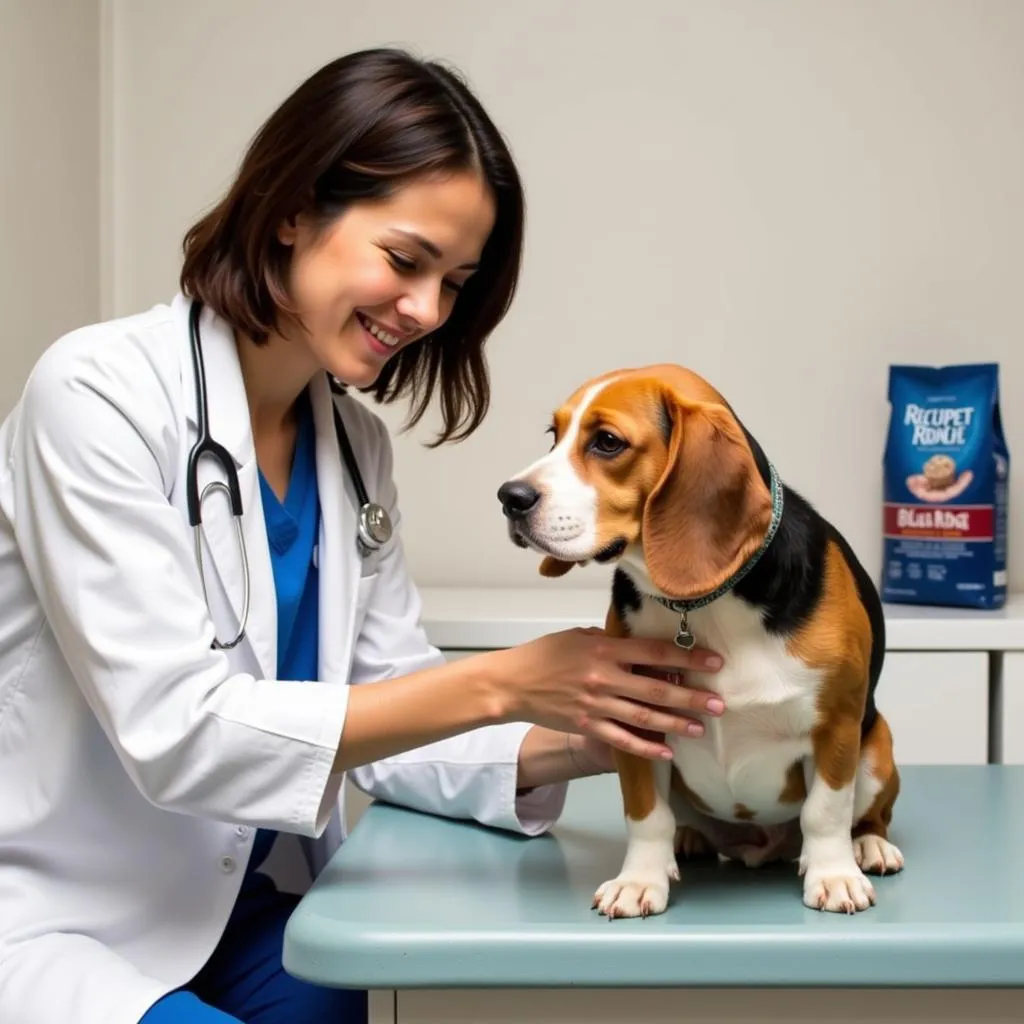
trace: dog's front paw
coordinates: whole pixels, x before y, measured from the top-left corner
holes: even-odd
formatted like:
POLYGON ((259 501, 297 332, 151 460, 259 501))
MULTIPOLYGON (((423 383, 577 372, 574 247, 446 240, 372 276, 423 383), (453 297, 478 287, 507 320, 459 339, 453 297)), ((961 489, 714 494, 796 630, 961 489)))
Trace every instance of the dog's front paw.
POLYGON ((867 909, 875 903, 875 893, 872 884, 854 862, 849 864, 823 865, 819 868, 813 864, 808 866, 804 875, 803 903, 807 906, 817 910, 850 914, 867 909))
POLYGON ((866 873, 882 875, 901 871, 904 866, 904 856, 894 844, 876 835, 866 834, 855 838, 853 842, 854 856, 859 867, 866 873))
POLYGON ((595 893, 593 905, 599 912, 610 918, 645 917, 663 913, 667 907, 670 883, 679 879, 678 869, 674 862, 664 870, 629 874, 624 874, 601 885, 595 893))

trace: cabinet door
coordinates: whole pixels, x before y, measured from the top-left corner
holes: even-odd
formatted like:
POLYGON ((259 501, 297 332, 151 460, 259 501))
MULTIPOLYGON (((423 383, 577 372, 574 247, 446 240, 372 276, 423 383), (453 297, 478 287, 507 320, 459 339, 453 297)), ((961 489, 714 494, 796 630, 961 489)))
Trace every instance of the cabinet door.
POLYGON ((984 764, 988 762, 989 718, 988 654, 984 652, 926 652, 896 651, 887 653, 876 696, 877 705, 891 726, 894 739, 894 753, 897 764, 984 764))
MULTIPOLYGON (((893 990, 864 988, 823 990, 743 988, 725 989, 569 989, 545 990, 527 989, 467 990, 400 990, 397 994, 397 1024, 606 1024, 750 1024, 754 1022, 819 1022, 823 1024, 857 1024, 868 1019, 884 1024, 993 1024, 1020 1020, 1020 993, 1012 989, 893 990)), ((389 1024, 389 1017, 378 1018, 389 1024)))
POLYGON ((1011 651, 1003 654, 1003 672, 999 703, 996 709, 996 718, 999 735, 1000 763, 1018 765, 1024 764, 1024 652, 1011 651))

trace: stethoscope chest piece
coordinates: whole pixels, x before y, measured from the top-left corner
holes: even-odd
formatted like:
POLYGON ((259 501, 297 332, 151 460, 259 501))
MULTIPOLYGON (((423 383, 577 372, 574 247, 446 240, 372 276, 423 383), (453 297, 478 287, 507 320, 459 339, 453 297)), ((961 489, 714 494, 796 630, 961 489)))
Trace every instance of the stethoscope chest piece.
MULTIPOLYGON (((338 442, 344 463, 348 470, 358 503, 357 545, 360 555, 364 558, 382 548, 392 537, 393 525, 387 510, 380 504, 370 500, 338 408, 332 403, 333 412, 338 442)), ((345 394, 345 388, 334 378, 329 376, 331 391, 335 394, 345 394)))
POLYGON ((389 514, 381 505, 375 502, 363 502, 359 510, 358 533, 358 540, 361 552, 365 555, 379 549, 391 539, 393 527, 389 514))

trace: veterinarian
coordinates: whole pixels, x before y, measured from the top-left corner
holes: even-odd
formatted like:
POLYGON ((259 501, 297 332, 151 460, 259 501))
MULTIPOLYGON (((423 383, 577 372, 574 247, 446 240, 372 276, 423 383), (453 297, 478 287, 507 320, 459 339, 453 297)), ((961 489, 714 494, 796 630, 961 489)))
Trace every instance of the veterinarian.
POLYGON ((92 1024, 364 1021, 366 993, 319 989, 287 976, 281 966, 282 932, 295 903, 259 871, 278 832, 299 834, 315 874, 342 842, 344 773, 372 797, 528 835, 544 832, 561 812, 567 780, 611 769, 613 748, 658 758, 666 748, 631 729, 687 734, 703 714, 719 713, 712 696, 631 673, 634 664, 675 672, 716 663, 712 653, 575 629, 447 665, 419 626, 420 604, 404 560, 390 444, 382 421, 353 390, 383 402, 407 399, 413 423, 439 399, 442 443, 468 436, 485 414, 489 389, 482 348, 513 298, 522 244, 523 197, 513 160, 481 105, 452 73, 399 52, 375 50, 339 58, 304 82, 260 128, 226 196, 186 233, 179 293, 169 305, 74 331, 44 352, 0 435, 0 1018, 26 1024, 92 1024))

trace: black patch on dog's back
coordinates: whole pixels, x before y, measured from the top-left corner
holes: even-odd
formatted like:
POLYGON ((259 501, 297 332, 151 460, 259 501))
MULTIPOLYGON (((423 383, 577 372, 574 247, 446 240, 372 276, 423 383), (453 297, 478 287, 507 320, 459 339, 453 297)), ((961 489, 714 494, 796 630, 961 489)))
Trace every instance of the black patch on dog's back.
MULTIPOLYGON (((776 635, 787 635, 798 629, 813 613, 822 597, 827 545, 830 540, 837 544, 853 574, 860 599, 868 616, 872 633, 872 643, 867 694, 862 724, 862 736, 874 725, 877 714, 875 693, 884 660, 885 646, 885 625, 882 604, 876 588, 847 541, 832 524, 825 520, 801 494, 782 483, 784 502, 783 514, 775 537, 757 564, 733 589, 736 595, 761 610, 766 631, 776 635)), ((759 472, 766 485, 770 485, 769 462, 761 446, 740 422, 752 451, 759 472)))

